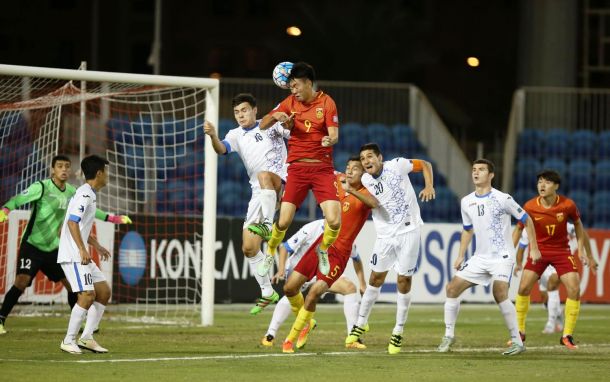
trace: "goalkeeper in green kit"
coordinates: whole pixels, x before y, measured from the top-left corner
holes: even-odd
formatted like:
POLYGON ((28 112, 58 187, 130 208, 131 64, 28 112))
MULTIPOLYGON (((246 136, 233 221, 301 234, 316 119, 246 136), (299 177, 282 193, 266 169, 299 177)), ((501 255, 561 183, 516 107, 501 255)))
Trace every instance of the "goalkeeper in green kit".
MULTIPOLYGON (((0 312, 0 334, 5 334, 5 321, 24 290, 29 286, 39 270, 43 272, 50 280, 56 282, 61 281, 68 291, 68 301, 72 309, 77 299, 77 295, 73 293, 61 267, 57 262, 60 229, 63 223, 69 201, 76 192, 76 188, 67 182, 71 171, 71 160, 66 156, 58 155, 52 158, 50 179, 41 180, 32 184, 20 194, 15 196, 5 203, 0 211, 0 224, 6 221, 10 211, 30 202, 32 213, 22 237, 19 252, 15 282, 11 289, 6 294, 0 312)), ((112 215, 97 209, 95 218, 117 224, 131 224, 129 216, 112 215)), ((90 244, 96 247, 97 251, 107 251, 95 240, 91 240, 90 244)))

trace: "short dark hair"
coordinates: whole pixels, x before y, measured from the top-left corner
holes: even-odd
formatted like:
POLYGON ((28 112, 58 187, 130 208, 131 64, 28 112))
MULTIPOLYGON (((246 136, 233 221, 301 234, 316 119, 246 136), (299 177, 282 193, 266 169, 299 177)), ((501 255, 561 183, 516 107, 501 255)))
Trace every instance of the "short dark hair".
POLYGON ((55 165, 57 161, 66 161, 70 163, 72 163, 71 162, 70 158, 65 155, 57 155, 52 158, 51 168, 52 166, 52 169, 55 165))
POLYGON ((252 108, 256 107, 256 99, 252 94, 248 93, 240 93, 235 96, 232 100, 232 107, 235 107, 242 103, 246 102, 249 103, 252 108))
POLYGON ((489 173, 495 173, 495 167, 494 163, 490 160, 482 158, 474 160, 473 163, 473 165, 478 164, 483 164, 487 165, 487 166, 489 173))
POLYGON ((304 62, 298 62, 294 64, 288 77, 289 81, 293 79, 309 79, 313 84, 315 81, 315 73, 314 68, 310 65, 304 62))
POLYGON ((538 182, 541 178, 559 185, 561 184, 561 178, 560 174, 556 171, 551 169, 545 169, 543 170, 537 174, 537 178, 538 182))
POLYGON ((360 159, 359 156, 351 156, 347 159, 346 164, 348 164, 350 162, 354 161, 360 163, 360 159))
POLYGON ((98 171, 104 171, 105 166, 109 164, 109 161, 99 156, 95 155, 90 156, 86 157, 81 161, 81 169, 84 175, 86 180, 90 180, 95 178, 98 171))
POLYGON ((372 150, 376 155, 380 155, 381 154, 381 150, 378 144, 376 143, 367 143, 363 145, 362 145, 359 151, 359 153, 366 150, 372 150))

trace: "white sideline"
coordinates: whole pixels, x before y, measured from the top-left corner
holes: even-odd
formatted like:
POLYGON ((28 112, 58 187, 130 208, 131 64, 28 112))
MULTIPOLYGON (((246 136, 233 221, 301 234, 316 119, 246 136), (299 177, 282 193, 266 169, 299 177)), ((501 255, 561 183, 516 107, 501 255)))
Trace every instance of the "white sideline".
MULTIPOLYGON (((146 362, 193 361, 254 359, 260 358, 283 357, 325 356, 366 355, 374 355, 385 354, 385 351, 356 351, 330 352, 318 352, 286 354, 280 353, 247 354, 241 355, 225 355, 203 356, 175 357, 142 358, 122 359, 104 359, 82 360, 75 359, 69 360, 44 360, 22 359, 4 359, 0 358, 0 362, 12 362, 65 363, 77 363, 81 364, 98 363, 123 363, 146 362)), ((446 356, 452 353, 472 353, 497 352, 499 357, 501 357, 501 352, 507 348, 493 347, 486 348, 457 348, 448 353, 439 354, 439 356, 446 356)), ((590 352, 596 348, 610 348, 610 343, 606 344, 579 344, 580 351, 574 352, 590 352)), ((435 349, 428 349, 424 350, 404 350, 400 354, 418 354, 437 353, 435 349)), ((560 345, 552 346, 527 347, 528 350, 559 350, 565 348, 560 345)), ((73 354, 66 357, 75 357, 73 354)))

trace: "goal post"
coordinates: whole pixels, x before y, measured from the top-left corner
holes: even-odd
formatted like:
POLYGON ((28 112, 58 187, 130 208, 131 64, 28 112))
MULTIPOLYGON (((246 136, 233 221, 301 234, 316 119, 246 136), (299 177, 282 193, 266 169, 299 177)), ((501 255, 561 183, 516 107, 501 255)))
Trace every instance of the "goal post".
MULTIPOLYGON (((110 184, 98 194, 98 207, 112 213, 129 214, 135 218, 133 226, 108 227, 108 223, 97 221, 95 229, 98 235, 113 236, 105 241, 114 257, 110 266, 114 302, 135 304, 137 312, 169 319, 181 319, 177 307, 186 305, 203 326, 213 325, 217 176, 217 158, 209 139, 205 139, 202 124, 206 119, 218 127, 219 83, 217 79, 91 71, 7 65, 0 65, 0 148, 3 154, 0 163, 0 204, 36 181, 48 178, 51 158, 58 154, 68 154, 72 159, 72 169, 77 170, 82 154, 103 154, 110 161, 110 184), (87 129, 79 128, 84 117, 87 129)), ((13 280, 19 238, 29 215, 12 213, 0 232, 0 296, 5 294, 13 280)), ((55 284, 50 291, 35 283, 22 298, 32 302, 52 302, 62 298, 55 284)), ((81 179, 71 179, 75 187, 82 183, 81 179)))

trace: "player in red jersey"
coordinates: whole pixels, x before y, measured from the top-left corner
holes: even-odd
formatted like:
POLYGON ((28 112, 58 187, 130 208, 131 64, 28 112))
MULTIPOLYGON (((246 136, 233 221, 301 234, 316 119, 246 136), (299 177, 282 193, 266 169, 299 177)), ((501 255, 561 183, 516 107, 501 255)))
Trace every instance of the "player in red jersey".
POLYGON ((348 161, 345 175, 341 174, 336 175, 339 197, 341 205, 341 216, 344 226, 336 240, 328 250, 329 260, 331 271, 325 274, 319 270, 316 252, 316 245, 323 239, 323 235, 314 243, 296 266, 284 286, 284 291, 291 305, 292 310, 297 316, 289 334, 283 344, 283 353, 294 353, 294 343, 298 336, 297 348, 302 348, 305 344, 309 333, 315 326, 314 315, 317 301, 341 276, 350 257, 353 243, 367 219, 371 209, 377 207, 378 202, 361 183, 361 179, 364 169, 358 157, 352 157, 348 161), (305 300, 300 291, 303 284, 317 276, 317 281, 311 286, 305 300))
POLYGON ((332 146, 338 142, 338 117, 335 103, 330 96, 314 88, 315 74, 313 67, 303 62, 294 63, 289 78, 290 89, 292 94, 282 101, 279 105, 263 118, 259 126, 262 131, 279 121, 285 125, 292 124, 291 137, 288 142, 288 175, 278 221, 272 227, 265 223, 249 225, 248 229, 268 241, 267 257, 259 266, 258 271, 260 275, 267 274, 274 262, 274 255, 293 219, 297 210, 311 189, 324 214, 326 220, 323 237, 316 250, 321 273, 326 275, 330 270, 327 250, 336 239, 341 227, 341 209, 338 197, 338 186, 335 178, 332 160, 332 146))
MULTIPOLYGON (((534 265, 529 257, 522 275, 516 300, 517 319, 522 339, 525 340, 525 323, 530 301, 530 294, 534 284, 540 277, 549 264, 554 266, 561 281, 567 288, 567 297, 565 305, 565 323, 560 343, 572 350, 577 348, 572 337, 580 309, 580 280, 574 257, 569 248, 567 225, 569 219, 573 222, 577 239, 587 253, 589 267, 595 272, 598 266, 592 256, 591 246, 584 229, 577 206, 571 199, 557 193, 561 180, 559 173, 553 170, 545 170, 537 175, 537 187, 539 196, 530 200, 524 205, 524 209, 531 217, 534 223, 537 243, 542 256, 534 265)), ((521 235, 522 226, 517 225, 514 235, 521 235)))

